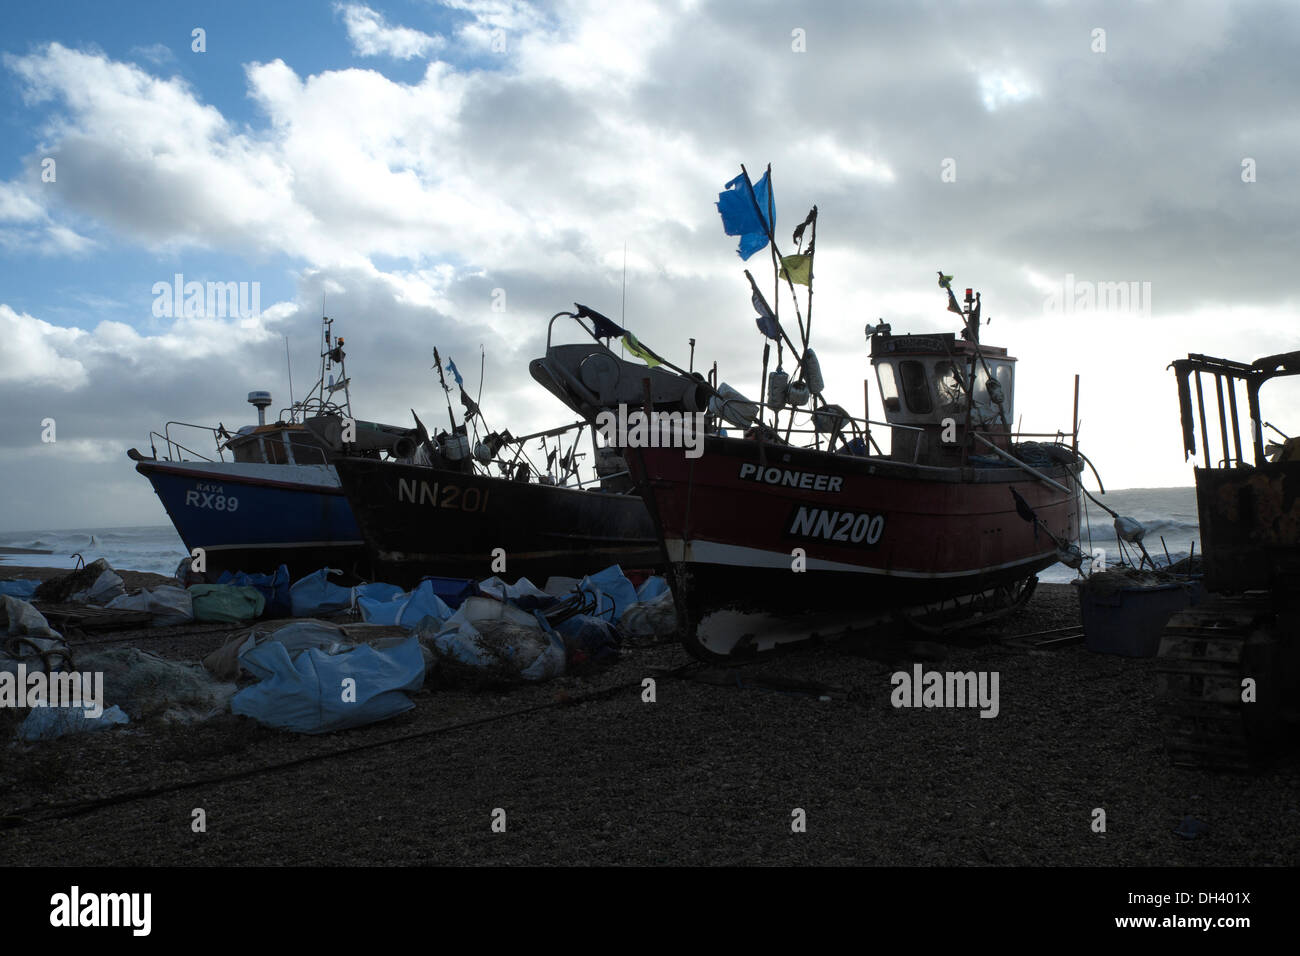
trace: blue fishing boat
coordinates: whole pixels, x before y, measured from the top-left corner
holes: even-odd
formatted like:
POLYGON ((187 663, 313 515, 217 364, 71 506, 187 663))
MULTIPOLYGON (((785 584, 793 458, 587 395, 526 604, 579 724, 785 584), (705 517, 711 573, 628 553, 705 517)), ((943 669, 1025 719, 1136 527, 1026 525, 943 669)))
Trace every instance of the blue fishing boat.
POLYGON ((307 397, 281 410, 276 422, 266 422, 266 410, 273 403, 270 391, 250 391, 247 401, 257 409, 259 422, 229 433, 223 425, 208 426, 172 421, 150 434, 151 456, 132 448, 127 452, 137 470, 148 479, 192 557, 192 570, 213 579, 224 570, 267 571, 284 562, 295 577, 329 565, 355 575, 367 572, 365 546, 332 462, 344 449, 353 457, 418 461, 425 457, 420 426, 407 428, 357 420, 352 414, 343 338, 332 336, 332 319, 323 318, 320 376, 307 397), (210 451, 200 452, 182 442, 199 444, 196 434, 210 451))

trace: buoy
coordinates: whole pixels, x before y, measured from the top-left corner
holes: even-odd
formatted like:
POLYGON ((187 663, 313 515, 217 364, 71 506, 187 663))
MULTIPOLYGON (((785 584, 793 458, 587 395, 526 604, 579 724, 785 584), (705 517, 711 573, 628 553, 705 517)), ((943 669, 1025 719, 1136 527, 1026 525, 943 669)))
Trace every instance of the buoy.
POLYGON ((460 461, 469 456, 469 445, 468 440, 464 435, 452 434, 444 442, 442 448, 443 453, 450 461, 460 461))
POLYGON ((474 457, 483 464, 487 464, 492 460, 493 456, 492 450, 487 443, 481 441, 476 443, 474 450, 474 457))
POLYGON ((835 434, 844 428, 848 421, 848 413, 840 405, 828 404, 823 407, 814 411, 813 416, 814 427, 816 431, 829 434, 835 434))
POLYGON ((758 413, 758 404, 748 399, 741 393, 724 382, 717 387, 718 394, 711 399, 709 404, 710 412, 741 428, 745 428, 752 424, 758 413))
POLYGON ((810 391, 808 386, 803 380, 797 380, 789 384, 787 392, 787 401, 789 405, 796 407, 802 407, 808 403, 810 396, 810 391))
POLYGON ((1069 544, 1064 547, 1058 547, 1057 551, 1058 561, 1073 569, 1077 569, 1081 567, 1084 557, 1080 549, 1075 544, 1069 544))
POLYGON ((779 411, 786 405, 789 375, 779 368, 768 375, 768 393, 766 399, 766 403, 769 408, 779 411))
POLYGON ((803 362, 803 378, 812 394, 822 395, 824 387, 824 381, 817 356, 810 346, 805 350, 803 362))
POLYGON ((994 404, 1000 406, 1004 405, 1004 394, 1001 385, 996 379, 989 377, 986 382, 986 386, 989 397, 994 404))
POLYGON ((1113 522, 1116 534, 1119 539, 1131 543, 1140 543, 1144 537, 1146 530, 1144 526, 1134 518, 1117 515, 1113 522))

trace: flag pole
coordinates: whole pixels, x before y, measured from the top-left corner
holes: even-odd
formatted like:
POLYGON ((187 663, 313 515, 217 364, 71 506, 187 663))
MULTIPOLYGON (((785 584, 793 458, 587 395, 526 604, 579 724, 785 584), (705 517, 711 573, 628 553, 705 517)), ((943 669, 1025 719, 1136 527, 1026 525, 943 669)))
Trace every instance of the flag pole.
MULTIPOLYGON (((768 180, 768 214, 765 218, 774 273, 774 315, 778 329, 782 328, 779 322, 779 307, 780 273, 773 227, 775 217, 774 202, 774 194, 771 177, 771 164, 768 163, 766 173, 768 180)), ((762 459, 762 430, 765 425, 763 420, 770 351, 770 344, 765 337, 763 354, 762 373, 760 388, 759 425, 760 459, 762 459)), ((779 409, 774 412, 774 426, 779 427, 779 409)), ((798 314, 797 300, 794 305, 802 336, 802 321, 798 314)), ((748 182, 748 175, 746 170, 746 178, 748 182)), ((750 190, 753 196, 752 184, 750 190)))
MULTIPOLYGON (((789 337, 788 334, 778 320, 777 325, 778 331, 781 337, 783 337, 795 355, 795 369, 796 371, 802 366, 802 359, 801 354, 789 337)), ((743 271, 750 283, 752 291, 761 297, 756 283, 751 273, 747 269, 743 271)), ((776 313, 773 309, 773 317, 776 318, 776 313)), ((780 339, 777 340, 779 345, 780 339)))
MULTIPOLYGON (((779 325, 779 307, 780 273, 777 252, 774 237, 774 192, 771 179, 771 166, 769 162, 766 171, 768 182, 768 208, 766 216, 761 217, 764 221, 769 240, 769 245, 774 273, 774 296, 773 301, 774 315, 779 325)), ((747 182, 749 181, 748 173, 742 163, 742 169, 745 173, 747 182)), ((797 316, 802 337, 802 320, 797 316)), ((752 183, 749 189, 753 197, 752 183)), ((797 313, 797 301, 795 307, 797 313)))
MULTIPOLYGON (((774 258, 774 268, 776 272, 776 286, 779 292, 779 279, 780 271, 776 264, 776 260, 780 257, 771 223, 759 205, 749 175, 745 166, 741 163, 741 168, 749 191, 749 195, 763 225, 768 239, 771 244, 774 258)), ((807 346, 807 338, 792 282, 787 273, 787 283, 791 292, 801 339, 805 349, 807 346)), ((774 217, 774 206, 773 192, 771 185, 771 167, 768 163, 767 172, 769 187, 769 211, 774 217)), ((773 313, 779 315, 779 300, 773 313)))
POLYGON ((817 206, 814 205, 811 214, 811 235, 809 245, 809 262, 807 302, 807 334, 811 339, 811 325, 813 306, 813 287, 816 231, 817 225, 817 206))
POLYGON ((445 397, 452 433, 455 433, 456 425, 449 397, 449 388, 446 383, 441 361, 437 347, 434 347, 435 366, 445 397))

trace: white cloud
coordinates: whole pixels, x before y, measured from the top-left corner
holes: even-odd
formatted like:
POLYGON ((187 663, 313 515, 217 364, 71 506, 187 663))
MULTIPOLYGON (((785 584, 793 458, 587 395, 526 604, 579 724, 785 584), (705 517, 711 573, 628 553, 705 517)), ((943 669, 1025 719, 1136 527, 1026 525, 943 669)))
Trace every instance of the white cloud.
POLYGON ((0 182, 0 222, 30 222, 45 219, 44 207, 30 195, 24 186, 13 182, 0 182))
POLYGON ((22 182, 0 182, 0 249, 12 252, 34 252, 46 255, 74 255, 86 252, 97 244, 93 240, 80 234, 67 225, 55 222, 48 213, 41 199, 40 187, 33 188, 22 182))
MULTIPOLYGON (((627 321, 651 347, 680 358, 694 336, 700 363, 717 359, 731 383, 756 394, 758 341, 734 239, 723 238, 712 201, 743 160, 754 170, 773 162, 782 242, 812 203, 820 205, 815 333, 829 381, 842 381, 860 409, 864 323, 883 318, 900 330, 951 329, 933 280, 938 266, 983 290, 994 337, 1028 356, 1017 404, 1030 428, 1063 425, 1069 413, 1060 339, 1117 398, 1088 397, 1092 449, 1149 485, 1182 467, 1177 450, 1133 456, 1116 421, 1128 421, 1120 382, 1128 382, 1177 437, 1162 367, 1179 352, 1220 350, 1238 359, 1281 349, 1294 312, 1276 276, 1288 274, 1298 197, 1282 183, 1241 184, 1238 151, 1273 169, 1300 144, 1286 108, 1295 99, 1295 75, 1241 60, 1241 52, 1291 28, 1257 26, 1250 13, 1181 20, 1171 46, 1159 11, 1139 4, 1116 14, 1106 57, 1089 54, 1086 31, 1054 41, 1063 12, 1039 7, 1013 19, 962 6, 938 21, 922 7, 813 6, 801 15, 809 51, 791 52, 788 13, 738 4, 574 1, 544 8, 521 3, 454 0, 458 52, 481 50, 469 63, 429 60, 418 79, 394 80, 376 69, 341 68, 309 73, 284 60, 245 64, 246 91, 259 112, 247 125, 231 120, 182 80, 54 43, 5 60, 32 105, 47 106, 39 154, 59 157, 58 186, 0 185, 0 244, 55 248, 76 249, 78 235, 141 245, 171 259, 202 248, 251 258, 285 256, 301 270, 299 300, 256 328, 178 323, 153 335, 102 325, 73 343, 47 322, 24 330, 45 346, 31 372, 53 392, 81 367, 85 390, 99 387, 134 430, 162 419, 190 379, 218 376, 229 395, 210 388, 183 399, 200 419, 245 413, 239 390, 276 381, 285 357, 275 334, 294 324, 297 343, 329 289, 328 311, 353 324, 358 368, 373 361, 373 417, 401 418, 427 394, 431 345, 469 355, 488 342, 488 397, 500 426, 553 424, 558 414, 521 371, 539 347, 546 316, 576 299, 618 316, 624 243, 628 246, 627 321), (1122 372, 1090 343, 1122 328, 1080 317, 1069 327, 1047 319, 1023 264, 1039 275, 1152 281, 1159 321, 1126 338, 1122 372), (1217 326, 1178 320, 1225 302, 1256 309, 1262 328, 1243 346, 1217 326), (108 378, 111 352, 149 375, 149 392, 108 378), (1205 80, 1189 95, 1183 63, 1190 50, 1205 80), (940 182, 941 159, 958 159, 957 182, 940 182), (997 50, 997 59, 973 64, 960 49, 997 50), (505 55, 491 52, 492 31, 505 31, 505 55), (507 292, 506 312, 491 311, 496 288, 507 292)), ((435 38, 389 25, 368 7, 352 4, 368 34, 349 36, 361 55, 428 56, 435 38)))
POLYGON ((895 182, 896 175, 887 163, 875 156, 853 149, 844 147, 831 136, 826 135, 819 138, 812 144, 815 152, 828 158, 838 170, 850 176, 887 183, 895 182))
POLYGON ((1032 82, 1015 70, 997 70, 982 74, 979 78, 981 100, 985 108, 991 112, 996 111, 1006 105, 1022 102, 1036 96, 1037 92, 1032 82))
POLYGON ((130 55, 144 58, 156 65, 162 65, 175 60, 175 56, 172 50, 161 42, 152 44, 136 46, 131 48, 130 55))
POLYGON ((336 3, 334 9, 342 14, 353 51, 360 56, 389 56, 403 60, 424 56, 445 46, 444 38, 401 26, 391 26, 380 13, 363 4, 352 3, 348 4, 336 3))
POLYGON ((43 321, 25 313, 17 313, 8 305, 0 304, 0 341, 5 341, 5 361, 0 364, 0 383, 15 385, 44 385, 67 391, 81 387, 86 381, 85 366, 70 354, 84 341, 87 334, 83 330, 59 327, 43 321))
MULTIPOLYGON (((525 0, 439 0, 441 6, 471 15, 472 19, 458 27, 457 35, 462 42, 475 49, 498 54, 513 53, 516 47, 531 36, 549 35, 544 29, 545 19, 537 7, 525 0)), ((556 54, 562 57, 563 51, 557 50, 556 54)))

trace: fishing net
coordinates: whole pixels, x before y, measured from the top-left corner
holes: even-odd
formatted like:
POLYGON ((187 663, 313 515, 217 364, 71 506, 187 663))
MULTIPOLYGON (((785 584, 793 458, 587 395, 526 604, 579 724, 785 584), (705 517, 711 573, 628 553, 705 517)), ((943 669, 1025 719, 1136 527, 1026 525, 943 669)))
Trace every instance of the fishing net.
POLYGON ((169 661, 135 648, 126 647, 79 654, 77 663, 80 671, 103 672, 105 704, 117 704, 134 720, 155 717, 167 722, 187 723, 205 720, 227 710, 229 699, 236 690, 235 685, 216 681, 198 664, 169 661))

